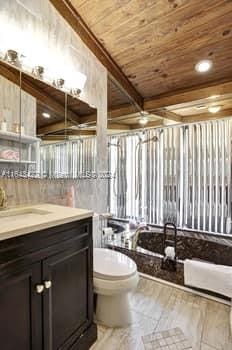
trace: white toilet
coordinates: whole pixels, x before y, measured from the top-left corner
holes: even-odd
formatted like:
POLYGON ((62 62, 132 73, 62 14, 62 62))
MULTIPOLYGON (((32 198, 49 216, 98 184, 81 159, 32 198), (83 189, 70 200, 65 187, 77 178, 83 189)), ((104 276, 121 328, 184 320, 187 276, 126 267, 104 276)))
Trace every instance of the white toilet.
POLYGON ((137 286, 139 278, 136 265, 134 261, 122 253, 110 249, 94 248, 93 259, 94 292, 97 294, 96 317, 97 321, 109 327, 127 327, 131 322, 131 313, 128 293, 133 290, 137 286))

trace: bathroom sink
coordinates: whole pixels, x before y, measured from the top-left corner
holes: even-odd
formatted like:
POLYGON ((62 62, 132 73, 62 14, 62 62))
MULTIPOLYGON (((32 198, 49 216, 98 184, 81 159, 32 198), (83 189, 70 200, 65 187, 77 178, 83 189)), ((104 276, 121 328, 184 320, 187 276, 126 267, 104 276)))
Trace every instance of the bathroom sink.
POLYGON ((21 216, 25 218, 25 216, 34 216, 50 214, 50 212, 48 211, 35 208, 24 208, 20 209, 12 209, 0 211, 0 218, 16 217, 20 217, 21 216))

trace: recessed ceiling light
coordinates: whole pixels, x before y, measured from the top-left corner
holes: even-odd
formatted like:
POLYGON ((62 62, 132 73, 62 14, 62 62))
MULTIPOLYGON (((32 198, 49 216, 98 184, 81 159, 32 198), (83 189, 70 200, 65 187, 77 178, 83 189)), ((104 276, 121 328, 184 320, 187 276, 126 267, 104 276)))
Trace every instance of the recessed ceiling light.
POLYGON ((148 122, 148 118, 143 116, 143 118, 142 116, 139 120, 139 123, 142 125, 146 125, 148 122))
POLYGON ((216 113, 220 111, 221 110, 221 106, 220 105, 216 105, 214 106, 209 106, 208 111, 211 113, 216 113))
POLYGON ((195 66, 195 70, 200 73, 205 73, 207 72, 212 68, 213 64, 211 60, 202 60, 198 62, 195 66))
POLYGON ((44 118, 50 118, 51 117, 49 113, 45 112, 43 112, 42 115, 44 118))

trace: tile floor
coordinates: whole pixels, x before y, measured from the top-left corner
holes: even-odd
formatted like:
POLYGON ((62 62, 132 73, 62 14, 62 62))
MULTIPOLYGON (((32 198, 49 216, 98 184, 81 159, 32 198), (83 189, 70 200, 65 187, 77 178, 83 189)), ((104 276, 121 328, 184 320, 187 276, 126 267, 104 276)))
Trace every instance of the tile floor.
POLYGON ((98 341, 92 346, 91 350, 174 350, 190 349, 195 350, 232 350, 232 338, 230 334, 229 317, 230 307, 226 305, 201 297, 149 279, 141 278, 138 286, 135 292, 131 293, 131 303, 133 322, 128 328, 123 328, 113 329, 98 325, 98 341), (155 343, 155 335, 159 334, 158 337, 167 337, 167 331, 173 332, 178 329, 182 337, 182 344, 178 344, 177 337, 169 344, 165 343, 155 343))
POLYGON ((148 335, 143 336, 142 338, 145 350, 151 350, 155 349, 160 350, 192 350, 190 343, 180 328, 174 328, 172 329, 159 332, 154 331, 154 332, 148 335))

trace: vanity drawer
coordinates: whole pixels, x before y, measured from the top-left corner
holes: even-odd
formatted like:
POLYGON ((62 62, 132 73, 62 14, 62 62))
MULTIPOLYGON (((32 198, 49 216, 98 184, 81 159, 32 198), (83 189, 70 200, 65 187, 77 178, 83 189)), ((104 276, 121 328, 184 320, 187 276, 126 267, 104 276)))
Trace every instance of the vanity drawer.
POLYGON ((70 241, 80 241, 80 244, 84 247, 92 244, 92 218, 90 218, 54 227, 44 230, 28 234, 10 239, 0 242, 0 275, 12 266, 21 264, 21 262, 33 263, 46 256, 52 250, 61 250, 64 245, 70 241))

